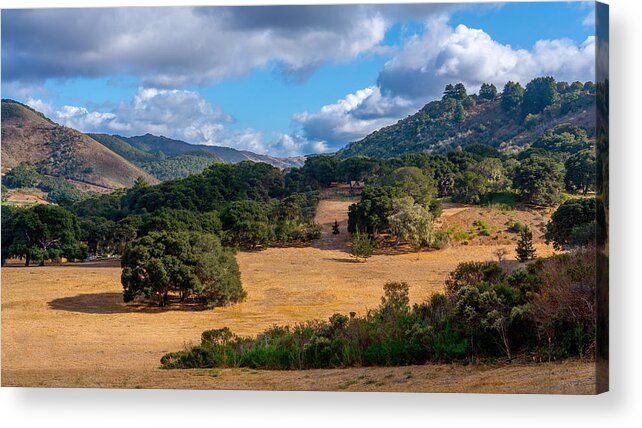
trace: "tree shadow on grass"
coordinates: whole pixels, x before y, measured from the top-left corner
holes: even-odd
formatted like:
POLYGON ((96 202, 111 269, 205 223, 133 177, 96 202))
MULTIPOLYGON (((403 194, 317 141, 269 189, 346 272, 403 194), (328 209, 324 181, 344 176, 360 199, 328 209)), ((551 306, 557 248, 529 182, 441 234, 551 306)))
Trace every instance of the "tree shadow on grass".
POLYGON ((330 258, 323 258, 326 260, 344 263, 355 263, 360 264, 365 263, 361 261, 356 259, 357 258, 344 258, 332 257, 330 258))
POLYGON ((170 302, 170 304, 164 307, 159 307, 153 302, 140 302, 124 303, 122 293, 114 293, 107 292, 101 293, 81 294, 74 296, 59 298, 48 302, 48 307, 53 310, 92 314, 146 313, 162 313, 172 311, 202 311, 208 309, 201 305, 193 302, 182 303, 178 302, 170 302))

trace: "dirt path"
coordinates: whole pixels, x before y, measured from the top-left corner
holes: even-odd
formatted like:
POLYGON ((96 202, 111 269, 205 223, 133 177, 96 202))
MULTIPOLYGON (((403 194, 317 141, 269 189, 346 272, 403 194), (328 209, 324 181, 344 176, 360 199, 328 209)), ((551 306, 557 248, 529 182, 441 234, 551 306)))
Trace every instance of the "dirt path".
POLYGON ((354 202, 335 200, 322 200, 319 204, 315 218, 315 222, 321 226, 322 234, 322 239, 314 242, 313 247, 326 250, 336 250, 349 251, 350 235, 347 230, 348 220, 348 207, 354 202), (338 223, 340 232, 337 236, 332 233, 332 228, 336 219, 338 223))
MULTIPOLYGON (((228 370, 216 381, 206 372, 164 371, 157 369, 161 355, 198 341, 203 330, 227 326, 242 335, 255 334, 274 324, 291 324, 307 320, 326 318, 337 312, 346 314, 353 311, 361 314, 379 303, 384 282, 405 281, 409 283, 411 302, 420 302, 443 289, 443 280, 462 261, 493 259, 493 246, 466 246, 416 254, 375 255, 365 263, 354 263, 347 251, 347 208, 352 202, 325 200, 319 206, 317 220, 322 226, 323 238, 312 246, 300 248, 271 248, 264 251, 238 254, 243 284, 249 295, 245 302, 230 307, 204 311, 130 307, 123 303, 119 267, 108 263, 23 268, 13 267, 2 268, 2 385, 229 388, 326 389, 372 389, 391 390, 411 389, 445 391, 462 381, 461 389, 478 390, 508 391, 508 387, 525 392, 588 392, 586 385, 591 383, 590 362, 571 365, 512 365, 516 377, 489 383, 489 376, 499 376, 504 371, 479 371, 461 366, 424 366, 407 370, 417 373, 415 380, 402 384, 389 381, 387 370, 403 374, 405 369, 356 369, 327 371, 328 383, 316 378, 315 372, 259 372, 253 376, 242 370, 228 370), (366 384, 352 378, 371 374, 380 379, 366 384), (331 226, 335 219, 339 221, 341 234, 332 236, 331 226), (581 379, 577 385, 568 383, 570 379, 581 379)), ((541 247, 542 255, 551 250, 541 247)))

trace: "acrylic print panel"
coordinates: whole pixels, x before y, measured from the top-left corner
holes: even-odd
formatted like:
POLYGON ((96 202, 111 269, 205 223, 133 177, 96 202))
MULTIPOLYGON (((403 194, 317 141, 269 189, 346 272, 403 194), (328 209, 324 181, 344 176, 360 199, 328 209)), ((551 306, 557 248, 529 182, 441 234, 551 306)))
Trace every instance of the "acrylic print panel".
POLYGON ((2 386, 591 394, 608 390, 608 6, 592 2, 413 4, 2 10, 2 354, 2 386))

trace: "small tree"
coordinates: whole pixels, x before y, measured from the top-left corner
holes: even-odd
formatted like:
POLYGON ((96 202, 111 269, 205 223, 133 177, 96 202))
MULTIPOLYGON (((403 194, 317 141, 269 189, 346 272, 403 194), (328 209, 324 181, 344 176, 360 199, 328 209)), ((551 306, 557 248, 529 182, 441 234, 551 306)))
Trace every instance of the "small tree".
POLYGON ((411 196, 393 200, 393 213, 388 218, 391 233, 396 236, 398 242, 404 241, 411 245, 415 251, 419 251, 423 247, 427 247, 432 243, 434 235, 432 221, 432 215, 428 209, 414 202, 411 196))
POLYGON ((340 234, 339 225, 337 220, 335 220, 333 225, 332 228, 332 232, 335 236, 336 235, 340 234))
POLYGON ((168 305, 170 292, 177 294, 182 302, 192 295, 208 306, 220 306, 243 300, 246 294, 241 285, 239 268, 232 251, 221 246, 219 239, 215 235, 192 232, 163 232, 150 232, 150 234, 127 244, 121 263, 123 267, 121 277, 124 293, 124 301, 129 302, 139 295, 157 299, 159 306, 168 305))
POLYGON ((371 238, 368 234, 356 231, 352 238, 351 255, 359 261, 365 262, 367 258, 371 257, 374 251, 374 245, 371 238))
POLYGON ((528 227, 527 227, 519 233, 520 238, 517 244, 516 253, 517 253, 517 257, 520 262, 524 262, 535 258, 535 253, 536 251, 533 245, 532 237, 532 233, 528 227))

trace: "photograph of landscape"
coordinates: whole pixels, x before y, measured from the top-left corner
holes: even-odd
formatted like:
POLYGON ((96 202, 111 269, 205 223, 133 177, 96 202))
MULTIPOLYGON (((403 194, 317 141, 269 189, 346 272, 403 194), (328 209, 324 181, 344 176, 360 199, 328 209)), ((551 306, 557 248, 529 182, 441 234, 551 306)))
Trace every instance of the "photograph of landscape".
POLYGON ((5 387, 46 387, 578 394, 594 394, 608 390, 608 6, 594 2, 532 2, 528 3, 453 3, 14 9, 1 10, 2 334, 1 386, 5 387))

